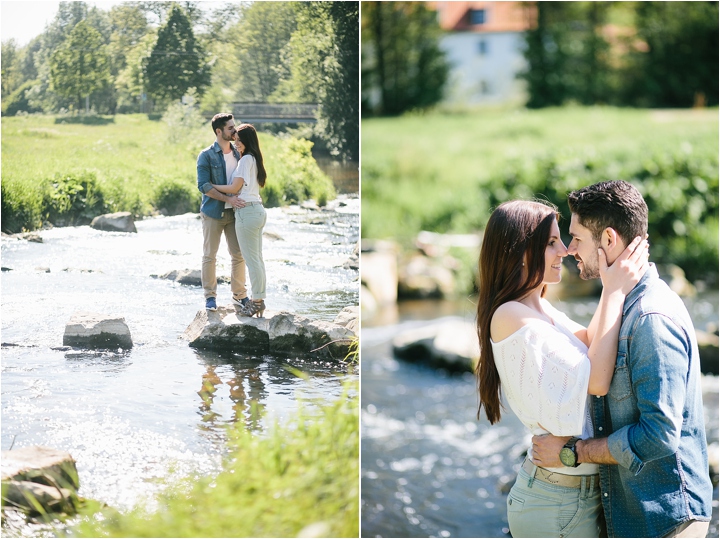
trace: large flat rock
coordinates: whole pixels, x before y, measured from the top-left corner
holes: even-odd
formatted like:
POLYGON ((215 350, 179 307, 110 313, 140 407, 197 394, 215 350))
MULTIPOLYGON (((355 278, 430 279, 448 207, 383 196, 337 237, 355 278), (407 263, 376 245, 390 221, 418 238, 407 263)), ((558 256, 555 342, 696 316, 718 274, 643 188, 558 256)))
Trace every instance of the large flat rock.
POLYGON ((128 349, 133 347, 130 331, 123 317, 111 316, 96 313, 84 312, 78 312, 73 314, 65 329, 63 340, 63 345, 91 349, 104 349, 119 348, 128 349))
POLYGON ((341 323, 313 320, 287 311, 275 312, 266 310, 262 318, 252 318, 240 315, 232 305, 218 307, 217 311, 200 310, 183 335, 193 348, 261 354, 293 354, 301 356, 314 356, 342 361, 349 353, 352 340, 358 336, 352 329, 353 323, 344 316, 341 323))

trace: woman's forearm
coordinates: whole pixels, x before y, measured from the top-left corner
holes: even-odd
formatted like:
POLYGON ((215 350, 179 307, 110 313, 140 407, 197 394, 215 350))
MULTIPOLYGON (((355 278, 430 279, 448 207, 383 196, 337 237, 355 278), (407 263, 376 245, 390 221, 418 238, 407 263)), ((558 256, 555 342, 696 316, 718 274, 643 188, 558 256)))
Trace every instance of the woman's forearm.
POLYGON ((231 183, 227 185, 223 185, 213 184, 214 188, 223 193, 230 194, 237 194, 240 190, 244 182, 242 178, 238 177, 234 177, 231 183))
POLYGON ((588 338, 590 343, 588 354, 591 364, 591 371, 588 390, 588 394, 599 395, 605 395, 609 389, 613 374, 617 356, 618 341, 625 295, 619 291, 610 292, 603 290, 597 310, 588 328, 588 338))

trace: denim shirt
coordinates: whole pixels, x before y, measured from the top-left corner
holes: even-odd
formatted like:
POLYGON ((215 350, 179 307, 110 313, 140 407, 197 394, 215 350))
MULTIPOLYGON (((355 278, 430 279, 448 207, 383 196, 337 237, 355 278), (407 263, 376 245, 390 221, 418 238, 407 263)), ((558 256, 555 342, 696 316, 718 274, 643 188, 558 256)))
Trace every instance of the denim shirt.
MULTIPOLYGON (((199 191, 203 194, 200 210, 203 213, 212 218, 221 219, 226 203, 209 197, 205 194, 212 188, 212 184, 227 185, 227 175, 225 161, 221 147, 217 142, 201 151, 197 160, 197 183, 199 191)), ((235 146, 231 144, 231 148, 238 162, 241 156, 235 146)))
POLYGON ((682 301, 659 277, 653 264, 625 300, 615 370, 608 394, 604 397, 591 397, 595 438, 607 437, 610 452, 619 465, 600 465, 601 495, 609 537, 662 537, 687 520, 709 521, 712 513, 712 485, 710 481, 704 423, 698 347, 691 319, 682 301))

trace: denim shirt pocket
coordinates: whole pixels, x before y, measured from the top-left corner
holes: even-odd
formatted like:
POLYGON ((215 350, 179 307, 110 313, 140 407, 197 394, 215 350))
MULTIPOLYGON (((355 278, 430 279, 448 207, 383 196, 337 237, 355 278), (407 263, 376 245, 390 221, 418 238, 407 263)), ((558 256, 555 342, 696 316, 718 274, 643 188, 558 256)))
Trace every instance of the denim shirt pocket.
POLYGON ((628 343, 627 339, 621 338, 618 344, 618 353, 613 376, 608 394, 614 401, 623 401, 632 395, 632 386, 630 374, 627 362, 627 351, 628 343))
POLYGON ((223 180, 224 173, 222 165, 220 163, 212 162, 211 165, 211 169, 212 183, 217 184, 223 184, 227 183, 223 180))

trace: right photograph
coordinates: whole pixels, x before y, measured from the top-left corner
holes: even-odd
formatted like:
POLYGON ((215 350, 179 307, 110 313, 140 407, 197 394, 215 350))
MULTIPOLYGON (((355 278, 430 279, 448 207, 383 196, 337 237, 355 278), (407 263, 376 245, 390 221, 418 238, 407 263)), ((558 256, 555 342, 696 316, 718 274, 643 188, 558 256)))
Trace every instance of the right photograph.
POLYGON ((719 448, 718 250, 719 44, 718 2, 361 2, 361 537, 717 537, 719 448))

